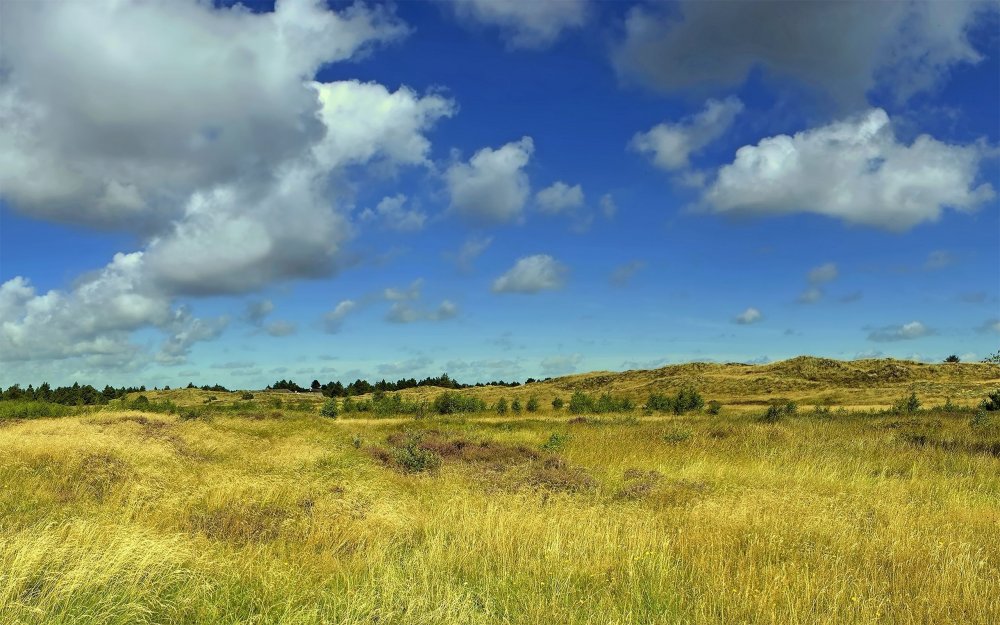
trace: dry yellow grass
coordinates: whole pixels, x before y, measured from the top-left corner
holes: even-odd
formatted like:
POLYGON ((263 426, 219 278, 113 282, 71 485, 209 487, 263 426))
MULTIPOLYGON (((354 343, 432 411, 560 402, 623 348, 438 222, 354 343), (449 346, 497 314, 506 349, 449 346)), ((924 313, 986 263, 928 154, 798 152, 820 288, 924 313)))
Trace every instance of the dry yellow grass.
MULTIPOLYGON (((175 416, 107 411, 73 417, 0 423, 0 623, 256 623, 463 623, 802 623, 996 623, 1000 617, 1000 423, 971 426, 969 412, 906 415, 803 414, 769 426, 727 406, 720 415, 572 420, 564 413, 531 419, 463 418, 329 420, 310 413, 270 410, 264 418, 225 413, 184 422, 175 416), (488 442, 487 451, 445 457, 438 472, 406 474, 377 460, 376 448, 391 449, 394 432, 435 429, 435 445, 488 442), (498 449, 530 450, 501 461, 498 449)), ((553 383, 574 385, 586 375, 553 383)))

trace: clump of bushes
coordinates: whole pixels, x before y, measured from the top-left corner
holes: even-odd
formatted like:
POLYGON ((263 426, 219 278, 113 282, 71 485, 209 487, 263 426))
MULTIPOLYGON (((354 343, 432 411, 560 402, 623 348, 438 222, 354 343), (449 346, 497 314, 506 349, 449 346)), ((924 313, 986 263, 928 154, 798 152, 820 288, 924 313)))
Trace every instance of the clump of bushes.
POLYGON ((508 410, 508 406, 507 402, 505 398, 500 398, 496 403, 494 407, 495 412, 499 415, 505 415, 508 410))
POLYGON ((516 414, 521 414, 522 408, 519 398, 515 398, 511 403, 511 410, 516 414))
POLYGON ((788 400, 782 403, 778 403, 770 405, 765 413, 758 420, 763 423, 777 423, 786 417, 795 415, 797 411, 797 404, 793 401, 788 400))
POLYGON ((481 412, 486 410, 486 405, 484 401, 478 398, 451 391, 446 391, 436 397, 433 403, 433 409, 439 414, 445 415, 448 414, 481 412))
POLYGON ((672 412, 676 414, 682 414, 689 411, 700 410, 705 404, 703 397, 695 389, 685 388, 678 391, 676 395, 672 396, 656 393, 651 393, 646 403, 646 409, 662 412, 672 412))
POLYGON ((527 411, 533 413, 539 411, 539 403, 536 397, 532 396, 528 400, 525 407, 527 411))
POLYGON ((634 404, 630 399, 621 397, 613 397, 610 393, 605 393, 596 398, 588 394, 581 391, 575 391, 571 397, 569 404, 569 411, 574 414, 589 413, 600 413, 627 412, 634 409, 634 404))
POLYGON ((557 397, 552 400, 552 408, 555 410, 561 410, 566 402, 561 398, 557 397))
POLYGON ((913 391, 909 396, 901 399, 893 405, 892 411, 896 413, 915 413, 920 409, 921 403, 913 391))
POLYGON ((338 402, 335 398, 331 398, 325 401, 320 410, 320 414, 325 417, 332 418, 336 418, 338 415, 338 402))
POLYGON ((250 400, 254 399, 254 397, 253 393, 247 392, 245 391, 241 393, 241 399, 244 400, 250 400))

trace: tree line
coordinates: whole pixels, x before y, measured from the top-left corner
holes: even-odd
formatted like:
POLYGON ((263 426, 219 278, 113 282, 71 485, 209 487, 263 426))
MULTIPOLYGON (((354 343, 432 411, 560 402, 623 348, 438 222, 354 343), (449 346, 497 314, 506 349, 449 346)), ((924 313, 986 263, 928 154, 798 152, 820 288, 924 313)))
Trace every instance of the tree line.
MULTIPOLYGON (((383 379, 377 382, 373 383, 363 379, 358 379, 346 385, 338 381, 331 381, 323 385, 317 380, 313 380, 309 387, 304 387, 291 380, 282 379, 268 386, 266 390, 284 390, 294 392, 319 392, 328 397, 352 397, 377 392, 391 392, 420 387, 436 387, 455 390, 486 386, 517 387, 522 385, 516 381, 506 382, 502 380, 470 384, 460 383, 445 373, 440 376, 434 377, 427 377, 419 381, 414 378, 402 378, 394 382, 383 379)), ((524 384, 529 384, 540 381, 529 377, 524 384)))
MULTIPOLYGON (((53 388, 49 383, 43 382, 37 388, 30 384, 24 389, 19 384, 15 384, 0 392, 0 400, 42 401, 66 405, 101 405, 135 392, 147 392, 146 385, 126 387, 124 386, 116 388, 106 384, 102 391, 89 384, 81 385, 75 382, 72 386, 62 386, 53 388)), ((208 391, 229 392, 226 388, 220 385, 207 385, 196 387, 192 382, 186 388, 197 388, 208 391)), ((162 390, 170 390, 170 386, 164 386, 162 390)))

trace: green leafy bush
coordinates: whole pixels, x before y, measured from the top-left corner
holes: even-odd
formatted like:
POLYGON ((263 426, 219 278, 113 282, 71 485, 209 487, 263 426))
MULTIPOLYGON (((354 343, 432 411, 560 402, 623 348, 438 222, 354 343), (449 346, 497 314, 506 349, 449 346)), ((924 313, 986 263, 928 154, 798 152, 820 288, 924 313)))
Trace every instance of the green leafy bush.
POLYGON ((527 411, 533 413, 539 411, 539 401, 533 396, 528 399, 525 407, 527 411))
POLYGON ((250 400, 254 399, 254 397, 253 393, 247 392, 242 392, 241 395, 241 399, 246 400, 250 400))
POLYGON ((507 402, 505 398, 500 398, 496 403, 494 407, 495 412, 500 415, 505 415, 508 410, 508 406, 507 402))
POLYGON ((551 452, 556 452, 560 450, 568 443, 570 436, 564 433, 552 433, 546 442, 541 445, 542 449, 551 452))
POLYGON ((718 415, 720 412, 722 407, 721 403, 715 400, 711 400, 707 404, 706 412, 710 415, 718 415))
POLYGON ((552 400, 552 406, 554 410, 558 410, 562 409, 565 404, 564 399, 557 397, 552 400))
POLYGON ((981 402, 980 407, 982 410, 990 412, 996 411, 1000 411, 1000 388, 986 395, 988 396, 981 402))
POLYGON ((338 402, 335 398, 331 398, 325 401, 320 410, 320 414, 325 417, 334 418, 338 417, 338 402))
POLYGON ((901 399, 893 405, 893 412, 900 413, 915 413, 920 409, 921 403, 913 391, 909 396, 901 399))
POLYGON ((521 414, 522 408, 519 398, 515 398, 511 403, 511 410, 516 414, 521 414))
POLYGON ((443 415, 448 414, 482 412, 486 410, 486 405, 481 399, 456 392, 450 391, 446 391, 435 398, 433 405, 434 410, 439 414, 443 415))

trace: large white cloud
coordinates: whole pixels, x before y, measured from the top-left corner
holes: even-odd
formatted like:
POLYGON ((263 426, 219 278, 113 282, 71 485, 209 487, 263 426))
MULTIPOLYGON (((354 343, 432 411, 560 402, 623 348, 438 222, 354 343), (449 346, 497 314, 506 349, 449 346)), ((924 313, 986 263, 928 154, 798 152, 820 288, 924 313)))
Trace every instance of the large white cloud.
POLYGON ((181 362, 194 342, 214 338, 225 326, 225 320, 199 320, 177 302, 177 296, 249 292, 275 281, 327 275, 338 268, 343 244, 352 233, 348 220, 337 208, 334 182, 354 173, 352 166, 373 164, 390 168, 429 165, 430 144, 424 134, 439 118, 454 114, 454 104, 443 96, 352 81, 317 84, 313 75, 322 65, 363 55, 372 45, 397 39, 408 30, 387 11, 357 5, 335 12, 318 0, 279 0, 273 13, 254 13, 242 7, 216 8, 204 2, 152 0, 144 3, 72 0, 61 3, 3 3, 4 42, 0 53, 0 195, 24 214, 51 220, 133 230, 146 241, 144 251, 118 255, 108 266, 69 289, 36 294, 24 277, 6 282, 0 359, 125 357, 140 348, 129 340, 134 330, 157 327, 168 337, 158 353, 161 363, 181 362))
POLYGON ((539 48, 549 45, 555 41, 564 30, 581 27, 587 18, 587 0, 557 0, 553 1, 517 0, 452 0, 456 12, 461 18, 488 25, 500 27, 510 48, 539 48))
POLYGON ((516 293, 533 294, 545 290, 553 290, 563 287, 567 271, 567 267, 549 255, 541 254, 525 257, 518 260, 514 266, 494 281, 492 287, 493 291, 499 293, 516 293))
POLYGON ((524 169, 528 164, 534 151, 533 138, 525 136, 518 141, 508 143, 497 149, 486 147, 476 152, 468 162, 454 162, 443 174, 450 194, 452 207, 461 215, 474 221, 500 223, 514 221, 522 216, 524 206, 530 192, 530 183, 524 169))
POLYGON ((947 207, 970 213, 995 195, 990 183, 976 184, 980 165, 987 151, 981 144, 951 145, 922 134, 908 146, 896 138, 887 114, 882 109, 872 109, 865 114, 793 135, 778 135, 739 149, 733 162, 722 167, 702 198, 709 209, 718 213, 776 215, 805 212, 841 219, 845 222, 901 231, 927 221, 936 221, 947 207))
POLYGON ((690 155, 699 151, 723 134, 732 124, 736 117, 743 109, 743 103, 733 96, 724 100, 708 100, 704 108, 698 114, 675 123, 662 123, 655 126, 648 131, 637 133, 630 142, 630 147, 634 150, 648 155, 656 166, 669 171, 678 170, 688 167, 690 155))
POLYGON ((868 2, 863 0, 841 0, 834 2, 705 2, 700 0, 683 0, 679 5, 637 6, 626 17, 624 36, 613 49, 613 61, 621 74, 660 89, 671 91, 698 88, 709 90, 741 84, 754 68, 764 68, 771 76, 790 77, 815 87, 848 104, 860 104, 877 80, 902 98, 934 86, 953 64, 977 62, 982 58, 969 41, 967 31, 982 9, 996 4, 978 1, 937 2, 933 1, 868 2))
POLYGON ((349 58, 376 42, 392 40, 405 33, 405 28, 388 14, 355 6, 339 13, 325 9, 319 0, 280 0, 273 13, 255 14, 243 8, 217 9, 207 3, 190 1, 115 2, 71 0, 67 2, 10 2, 1 4, 4 32, 0 58, 5 71, 0 82, 0 189, 20 211, 59 220, 119 227, 177 218, 189 193, 238 178, 252 179, 302 151, 325 135, 317 95, 308 82, 321 64, 349 58))

